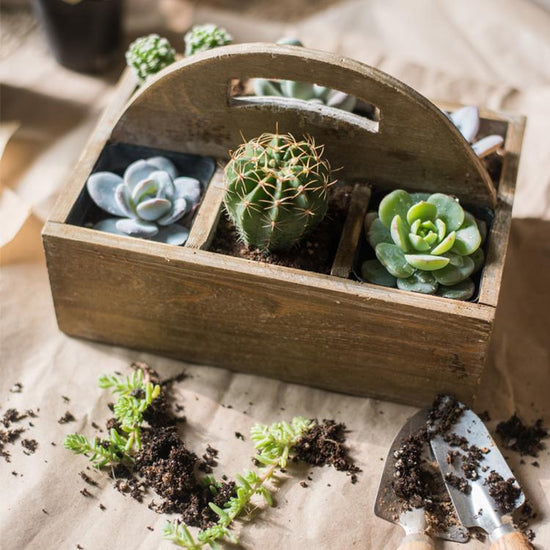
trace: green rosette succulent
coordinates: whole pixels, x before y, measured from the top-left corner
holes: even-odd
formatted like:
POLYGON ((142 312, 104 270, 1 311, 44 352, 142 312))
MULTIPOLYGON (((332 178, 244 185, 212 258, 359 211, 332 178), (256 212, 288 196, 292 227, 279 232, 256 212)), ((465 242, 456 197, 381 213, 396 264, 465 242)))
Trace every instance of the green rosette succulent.
POLYGON ((149 34, 151 35, 140 37, 131 43, 125 55, 126 59, 127 65, 133 69, 139 80, 143 82, 146 78, 157 73, 175 61, 175 51, 172 47, 167 39, 156 34, 149 34))
POLYGON ((480 225, 484 233, 484 227, 453 198, 445 194, 409 193, 403 190, 395 190, 382 199, 378 211, 367 214, 365 223, 367 238, 375 253, 377 259, 364 262, 361 269, 363 279, 369 282, 410 291, 457 299, 466 300, 474 295, 475 286, 470 276, 482 267, 484 260, 480 225))
POLYGON ((217 26, 213 24, 207 24, 203 25, 197 25, 185 34, 184 40, 185 44, 185 55, 188 56, 204 51, 233 43, 233 37, 228 33, 226 29, 217 26))

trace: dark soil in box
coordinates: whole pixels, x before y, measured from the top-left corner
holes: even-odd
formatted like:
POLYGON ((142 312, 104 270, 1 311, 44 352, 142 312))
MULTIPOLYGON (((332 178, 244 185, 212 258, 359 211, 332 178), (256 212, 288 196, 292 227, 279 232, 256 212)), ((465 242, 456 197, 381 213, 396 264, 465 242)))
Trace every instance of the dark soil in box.
POLYGON ((330 193, 328 212, 324 219, 310 235, 295 247, 287 251, 274 252, 269 254, 258 249, 250 249, 238 240, 236 229, 225 214, 221 217, 212 243, 209 250, 217 253, 278 265, 326 274, 330 273, 348 210, 353 186, 349 184, 341 184, 333 187, 330 193))

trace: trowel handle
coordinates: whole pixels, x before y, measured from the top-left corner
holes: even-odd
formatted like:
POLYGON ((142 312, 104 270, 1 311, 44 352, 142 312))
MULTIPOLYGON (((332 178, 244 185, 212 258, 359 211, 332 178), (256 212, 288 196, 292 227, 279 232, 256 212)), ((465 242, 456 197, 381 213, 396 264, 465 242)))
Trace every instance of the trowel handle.
POLYGON ((496 540, 491 546, 491 550, 533 550, 532 546, 528 540, 522 533, 518 532, 512 532, 503 535, 496 540))
POLYGON ((405 537, 405 538, 397 550, 434 550, 435 548, 433 541, 429 536, 419 533, 411 534, 405 537))

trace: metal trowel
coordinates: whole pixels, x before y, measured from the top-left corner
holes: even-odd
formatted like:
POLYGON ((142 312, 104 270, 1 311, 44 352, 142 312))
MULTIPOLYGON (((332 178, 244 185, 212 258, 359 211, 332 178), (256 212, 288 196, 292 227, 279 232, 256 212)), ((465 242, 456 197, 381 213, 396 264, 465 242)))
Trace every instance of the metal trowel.
POLYGON ((430 444, 444 479, 446 486, 461 522, 468 528, 479 527, 487 533, 492 544, 491 550, 527 550, 532 548, 525 536, 514 529, 509 514, 524 503, 525 498, 516 481, 512 484, 516 487, 517 496, 515 502, 512 502, 506 514, 500 509, 490 493, 491 485, 488 481, 491 472, 495 472, 506 481, 514 477, 504 458, 483 423, 475 413, 464 407, 464 411, 447 433, 466 438, 468 447, 474 445, 483 452, 483 457, 472 477, 478 476, 476 480, 467 479, 470 487, 464 492, 456 487, 456 478, 465 478, 462 457, 467 453, 460 447, 451 445, 440 434, 431 437, 430 444), (452 452, 460 454, 453 457, 452 452))
MULTIPOLYGON (((375 504, 375 514, 381 518, 399 525, 404 529, 406 536, 398 550, 434 550, 433 540, 424 533, 426 525, 425 511, 422 507, 399 513, 401 503, 392 488, 392 482, 394 478, 396 458, 394 454, 400 447, 404 439, 425 427, 428 416, 428 409, 423 409, 410 418, 396 436, 389 450, 382 476, 375 504)), ((443 531, 433 533, 435 537, 462 543, 469 541, 468 531, 460 525, 451 525, 443 531)), ((424 448, 426 454, 423 458, 428 462, 435 460, 427 443, 424 448)), ((442 479, 437 479, 443 492, 446 490, 442 479)), ((435 473, 440 478, 439 473, 435 473)))

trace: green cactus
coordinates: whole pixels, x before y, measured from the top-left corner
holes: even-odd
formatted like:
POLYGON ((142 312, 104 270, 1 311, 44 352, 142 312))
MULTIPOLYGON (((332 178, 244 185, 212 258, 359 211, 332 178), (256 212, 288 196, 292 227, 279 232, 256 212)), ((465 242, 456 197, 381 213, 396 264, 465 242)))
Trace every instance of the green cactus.
POLYGON ((313 139, 308 137, 298 142, 291 134, 266 133, 241 145, 233 155, 225 170, 227 184, 224 197, 225 208, 236 227, 240 238, 248 246, 270 251, 291 248, 313 229, 325 216, 328 206, 328 190, 332 182, 330 164, 322 158, 324 148, 316 145, 313 139))
POLYGON ((232 36, 224 28, 211 24, 197 25, 185 34, 184 40, 185 44, 185 55, 189 56, 194 54, 221 46, 231 44, 233 40, 232 36))
POLYGON ((175 51, 171 46, 168 40, 156 34, 149 34, 151 35, 140 37, 131 43, 125 55, 128 66, 132 68, 140 81, 142 82, 148 77, 155 74, 175 61, 175 51))
POLYGON ((368 213, 365 224, 368 240, 375 252, 377 259, 364 262, 362 266, 362 277, 369 282, 416 292, 458 299, 469 299, 474 293, 474 282, 468 277, 482 267, 484 260, 479 222, 470 214, 464 211, 458 201, 445 194, 408 193, 403 190, 395 190, 382 199, 377 213, 368 213))

